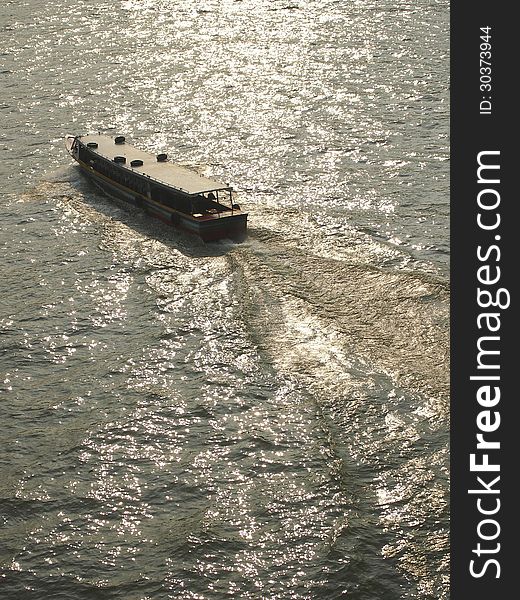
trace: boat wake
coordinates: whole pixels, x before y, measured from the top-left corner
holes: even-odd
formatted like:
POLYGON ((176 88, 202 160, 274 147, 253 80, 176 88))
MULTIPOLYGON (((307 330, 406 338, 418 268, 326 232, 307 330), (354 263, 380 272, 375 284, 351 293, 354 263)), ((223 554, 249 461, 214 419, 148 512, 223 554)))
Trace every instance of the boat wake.
MULTIPOLYGON (((99 195, 70 168, 27 194, 25 200, 52 202, 61 211, 62 235, 68 230, 94 236, 97 245, 147 287, 156 306, 166 342, 176 348, 177 359, 197 366, 198 380, 185 380, 186 388, 238 385, 252 385, 255 363, 272 372, 273 401, 283 413, 287 430, 276 436, 292 435, 303 411, 323 436, 328 464, 326 504, 341 510, 344 517, 325 526, 331 550, 339 556, 352 556, 354 539, 360 540, 355 553, 366 558, 363 569, 354 560, 346 573, 337 568, 332 579, 343 578, 351 584, 371 576, 374 560, 382 572, 394 563, 417 597, 434 598, 437 590, 447 588, 448 521, 447 490, 448 469, 449 335, 449 284, 434 268, 424 269, 399 249, 380 242, 351 226, 330 228, 319 226, 311 215, 257 205, 252 212, 248 239, 242 245, 224 241, 209 245, 150 220, 137 209, 120 206, 99 195), (186 345, 193 335, 201 338, 199 350, 186 345)), ((250 423, 262 439, 269 439, 270 424, 250 423)))

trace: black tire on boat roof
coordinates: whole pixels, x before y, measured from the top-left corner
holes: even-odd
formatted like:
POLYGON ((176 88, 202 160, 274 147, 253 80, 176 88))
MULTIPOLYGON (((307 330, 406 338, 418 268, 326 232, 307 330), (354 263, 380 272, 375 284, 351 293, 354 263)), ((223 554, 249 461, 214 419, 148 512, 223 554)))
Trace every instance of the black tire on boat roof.
POLYGON ((116 136, 114 142, 115 140, 115 144, 121 144, 125 143, 125 137, 123 136, 116 136))
POLYGON ((88 148, 98 148, 98 143, 96 142, 88 142, 87 145, 88 148))
POLYGON ((124 163, 126 162, 126 158, 123 156, 115 156, 113 160, 113 162, 120 163, 124 163))
POLYGON ((159 154, 158 153, 157 158, 156 156, 158 162, 163 162, 167 160, 167 154, 163 153, 159 154))
POLYGON ((143 165, 143 161, 139 159, 134 159, 136 160, 132 160, 130 164, 132 167, 136 167, 141 166, 143 165))

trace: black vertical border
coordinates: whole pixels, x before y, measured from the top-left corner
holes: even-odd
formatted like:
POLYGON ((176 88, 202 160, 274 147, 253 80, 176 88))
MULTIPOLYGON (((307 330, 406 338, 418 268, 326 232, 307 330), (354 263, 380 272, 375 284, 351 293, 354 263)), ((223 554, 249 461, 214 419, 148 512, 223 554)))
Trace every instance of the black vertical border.
MULTIPOLYGON (((520 238, 516 206, 520 202, 519 193, 512 188, 520 169, 516 162, 519 129, 514 108, 517 82, 520 30, 516 27, 512 3, 453 0, 451 4, 451 201, 451 513, 451 597, 455 600, 492 600, 517 596, 516 578, 520 578, 520 567, 516 566, 515 553, 519 503, 514 491, 520 440, 516 406, 520 400, 514 373, 520 371, 519 350, 514 346, 518 334, 517 301, 512 289, 516 277, 520 238), (478 329, 477 270, 483 263, 477 260, 477 245, 487 247, 494 242, 495 234, 500 234, 500 262, 489 261, 501 268, 500 286, 511 291, 511 307, 501 312, 500 347, 501 400, 499 406, 501 425, 495 438, 501 441, 501 449, 489 455, 500 462, 500 510, 495 517, 501 526, 500 536, 493 543, 479 540, 476 527, 484 517, 476 508, 477 496, 467 493, 476 487, 476 473, 470 473, 469 456, 476 451, 477 415, 481 409, 476 400, 477 383, 470 381, 470 376, 478 374, 476 367, 478 329), (500 150, 500 208, 501 224, 499 230, 487 232, 478 229, 476 196, 483 186, 477 184, 477 154, 487 150, 500 150), (479 541, 484 548, 500 542, 500 552, 486 555, 500 562, 500 577, 496 578, 496 568, 490 566, 481 578, 470 575, 469 564, 479 541), (491 27, 492 89, 489 93, 480 88, 480 27, 491 27), (491 94, 492 115, 480 114, 480 101, 491 94)), ((483 554, 478 565, 483 566, 483 554)))

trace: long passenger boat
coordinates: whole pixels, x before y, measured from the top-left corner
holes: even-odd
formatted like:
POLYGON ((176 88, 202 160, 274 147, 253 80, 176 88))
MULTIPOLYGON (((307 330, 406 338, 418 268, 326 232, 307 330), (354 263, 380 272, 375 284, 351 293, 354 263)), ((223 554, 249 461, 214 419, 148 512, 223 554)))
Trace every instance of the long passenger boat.
POLYGON ((167 154, 151 154, 129 145, 123 136, 88 135, 84 136, 66 136, 66 149, 78 163, 84 173, 107 194, 123 200, 142 208, 148 213, 168 224, 195 234, 206 242, 225 238, 240 240, 246 236, 247 215, 234 200, 232 187, 168 161, 167 154))

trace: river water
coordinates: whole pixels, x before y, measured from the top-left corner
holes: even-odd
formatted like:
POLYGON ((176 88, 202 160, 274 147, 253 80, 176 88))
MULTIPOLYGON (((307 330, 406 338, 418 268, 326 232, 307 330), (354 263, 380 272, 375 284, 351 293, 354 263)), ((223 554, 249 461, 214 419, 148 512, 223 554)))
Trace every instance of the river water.
POLYGON ((0 460, 0 597, 8 599, 261 599, 346 598, 371 600, 448 599, 449 259, 449 54, 449 8, 447 0, 392 1, 386 0, 24 0, 0 5, 1 214, 0 401, 2 436, 0 460), (145 150, 166 152, 176 161, 233 185, 250 217, 247 241, 205 244, 104 197, 83 178, 63 148, 64 135, 97 132, 123 135, 145 150))

